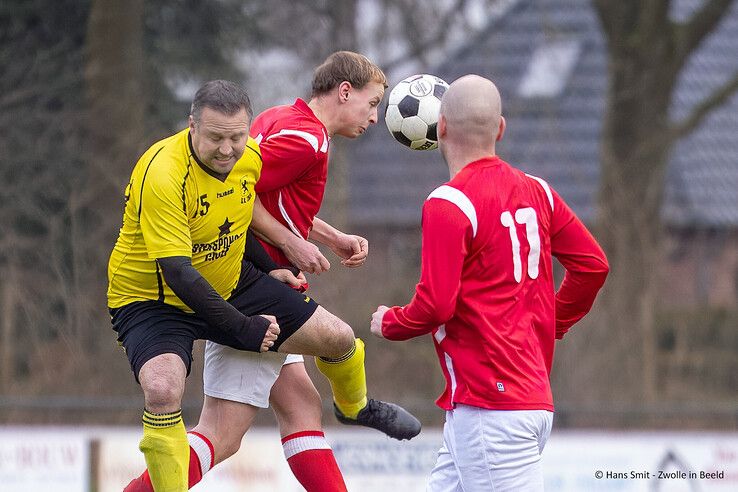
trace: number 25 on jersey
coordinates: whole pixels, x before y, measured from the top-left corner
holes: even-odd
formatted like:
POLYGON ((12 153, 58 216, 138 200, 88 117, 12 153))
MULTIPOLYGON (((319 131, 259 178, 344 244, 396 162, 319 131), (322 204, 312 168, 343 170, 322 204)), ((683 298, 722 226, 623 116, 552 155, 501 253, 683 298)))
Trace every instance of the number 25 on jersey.
POLYGON ((517 231, 516 224, 525 225, 525 233, 529 248, 527 263, 527 274, 532 279, 537 279, 539 271, 540 249, 540 242, 539 231, 536 212, 532 207, 521 208, 516 210, 513 219, 513 214, 509 211, 502 212, 500 219, 503 226, 508 228, 511 242, 514 273, 515 280, 519 283, 522 281, 522 266, 520 252, 520 242, 517 231))

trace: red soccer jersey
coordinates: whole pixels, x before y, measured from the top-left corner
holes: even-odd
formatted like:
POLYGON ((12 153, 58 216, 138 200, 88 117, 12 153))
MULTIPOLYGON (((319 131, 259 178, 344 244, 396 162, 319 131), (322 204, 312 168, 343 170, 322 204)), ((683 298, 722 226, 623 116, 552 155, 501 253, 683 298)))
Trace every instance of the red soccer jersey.
POLYGON ((394 307, 385 314, 382 327, 383 335, 390 340, 403 340, 431 332, 447 385, 437 404, 448 411, 457 403, 498 410, 554 410, 549 378, 553 358, 555 338, 561 338, 568 328, 587 313, 608 271, 605 255, 595 240, 563 200, 542 179, 527 175, 494 156, 468 164, 451 181, 431 192, 423 207, 422 261, 421 276, 412 301, 406 307, 394 307), (552 254, 566 267, 566 274, 558 293, 553 289, 552 254))
MULTIPOLYGON (((256 185, 256 192, 267 211, 280 222, 302 238, 307 239, 322 202, 327 176, 329 139, 325 127, 302 99, 297 99, 293 105, 277 106, 266 110, 255 118, 251 127, 251 135, 259 144, 263 162, 261 176, 256 185)), ((262 241, 266 250, 279 265, 290 265, 289 261, 279 249, 262 241)))

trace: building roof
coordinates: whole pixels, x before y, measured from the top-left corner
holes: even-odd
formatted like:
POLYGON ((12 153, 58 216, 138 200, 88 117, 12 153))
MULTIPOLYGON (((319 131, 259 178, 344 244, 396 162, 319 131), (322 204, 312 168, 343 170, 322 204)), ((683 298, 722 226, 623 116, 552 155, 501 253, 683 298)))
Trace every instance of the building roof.
MULTIPOLYGON (((589 0, 519 0, 508 11, 436 68, 433 73, 450 82, 464 74, 475 73, 494 79, 502 94, 507 126, 505 138, 498 144, 498 153, 506 160, 527 172, 544 178, 562 195, 583 220, 592 221, 596 214, 598 186, 600 173, 599 148, 607 83, 605 42, 595 13, 589 0)), ((666 224, 679 227, 738 227, 738 97, 736 93, 723 106, 714 110, 695 131, 676 144, 669 164, 663 215, 666 224)), ((448 179, 448 172, 438 151, 413 151, 394 142, 381 122, 368 135, 350 145, 350 218, 354 224, 411 226, 419 224, 421 205, 428 193, 448 179)), ((738 71, 738 3, 734 2, 727 15, 692 56, 679 77, 672 108, 673 119, 683 118, 691 108, 738 71)), ((674 0, 671 17, 682 20, 692 13, 701 0, 674 0)))

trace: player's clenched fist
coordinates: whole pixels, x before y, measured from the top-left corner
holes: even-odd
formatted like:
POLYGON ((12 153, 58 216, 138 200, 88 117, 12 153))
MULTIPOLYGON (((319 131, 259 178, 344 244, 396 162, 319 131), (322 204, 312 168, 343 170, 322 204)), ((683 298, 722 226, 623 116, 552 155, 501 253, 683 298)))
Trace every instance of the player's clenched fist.
POLYGON ((390 309, 386 306, 380 305, 372 316, 372 319, 370 329, 372 334, 380 338, 384 338, 382 331, 382 323, 385 313, 390 309))
POLYGON ((280 332, 280 329, 275 317, 272 315, 260 315, 271 322, 266 332, 260 348, 260 352, 265 352, 269 350, 269 348, 273 346, 280 332))

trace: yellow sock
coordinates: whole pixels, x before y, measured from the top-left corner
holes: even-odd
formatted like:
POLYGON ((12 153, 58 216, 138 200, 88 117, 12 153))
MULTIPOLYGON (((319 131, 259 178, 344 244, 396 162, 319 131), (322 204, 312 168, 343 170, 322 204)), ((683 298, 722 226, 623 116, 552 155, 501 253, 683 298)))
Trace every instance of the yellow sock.
POLYGON ((367 392, 364 362, 365 354, 363 340, 356 338, 354 347, 350 352, 336 359, 316 358, 316 364, 321 373, 329 379, 335 404, 346 417, 355 418, 361 409, 367 405, 367 392))
POLYGON ((180 411, 163 414, 154 414, 144 410, 143 419, 143 437, 138 448, 143 452, 153 487, 156 492, 184 492, 188 490, 188 472, 190 451, 185 428, 180 411))

